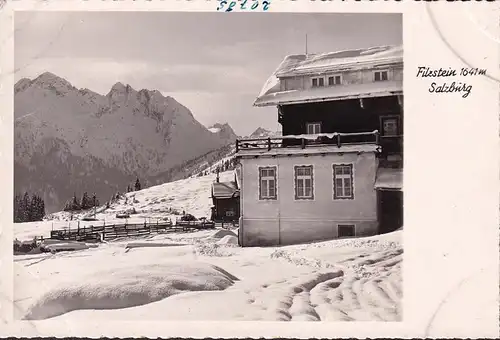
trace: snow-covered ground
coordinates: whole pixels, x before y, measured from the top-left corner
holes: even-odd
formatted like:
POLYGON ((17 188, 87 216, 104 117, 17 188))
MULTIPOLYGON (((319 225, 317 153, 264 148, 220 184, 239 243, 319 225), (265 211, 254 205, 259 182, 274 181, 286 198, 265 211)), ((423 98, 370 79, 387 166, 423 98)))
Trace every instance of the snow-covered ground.
POLYGON ((51 254, 23 255, 15 257, 15 300, 19 318, 37 319, 54 318, 79 320, 91 319, 192 320, 300 320, 345 321, 350 320, 401 321, 401 264, 402 258, 401 231, 377 237, 328 241, 305 245, 258 248, 241 248, 235 245, 236 237, 226 230, 212 230, 185 234, 157 235, 142 240, 110 242, 84 250, 51 254))
MULTIPOLYGON (((151 235, 138 239, 123 239, 86 246, 75 247, 75 251, 14 256, 16 317, 30 319, 54 318, 63 321, 70 319, 80 322, 87 319, 196 320, 307 320, 340 321, 352 320, 397 321, 402 319, 401 299, 402 295, 402 230, 374 237, 335 240, 294 246, 241 248, 237 246, 237 230, 232 231, 218 229, 184 233, 174 233, 151 235)), ((210 190, 215 174, 165 184, 129 194, 96 215, 98 221, 80 221, 80 226, 116 222, 115 214, 133 208, 138 212, 127 221, 141 221, 177 217, 176 213, 184 211, 199 217, 208 216, 211 204, 210 190)), ((49 221, 15 224, 14 235, 18 240, 31 240, 35 235, 48 237, 51 229, 65 226, 76 228, 78 221, 64 221, 69 214, 57 213, 49 221)), ((221 173, 221 181, 229 181, 235 177, 232 171, 221 173)), ((66 249, 70 244, 58 246, 66 249)))

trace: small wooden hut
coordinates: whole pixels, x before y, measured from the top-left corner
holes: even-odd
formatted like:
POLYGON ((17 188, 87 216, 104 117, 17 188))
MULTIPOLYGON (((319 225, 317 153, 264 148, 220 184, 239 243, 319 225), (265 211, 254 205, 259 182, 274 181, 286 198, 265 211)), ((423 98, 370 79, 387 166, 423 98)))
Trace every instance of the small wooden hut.
POLYGON ((238 221, 240 214, 240 191, 236 180, 229 182, 220 182, 219 177, 219 173, 217 173, 216 181, 212 185, 211 195, 213 203, 211 220, 218 222, 229 222, 238 221))

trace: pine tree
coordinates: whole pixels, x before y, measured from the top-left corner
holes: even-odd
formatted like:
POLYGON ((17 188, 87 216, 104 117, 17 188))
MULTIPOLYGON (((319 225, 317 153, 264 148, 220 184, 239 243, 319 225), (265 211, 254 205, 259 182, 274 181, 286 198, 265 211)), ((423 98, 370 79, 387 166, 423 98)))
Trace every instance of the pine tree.
POLYGON ((45 215, 45 207, 43 199, 39 196, 35 194, 34 194, 31 200, 29 210, 29 221, 41 221, 45 215))
POLYGON ((81 210, 81 208, 77 198, 76 197, 76 192, 73 197, 71 207, 71 211, 76 211, 81 210))
POLYGON ((17 223, 22 222, 21 219, 22 215, 21 204, 22 199, 20 194, 16 194, 14 198, 14 222, 17 223))
POLYGON ((127 193, 132 192, 132 188, 130 184, 127 186, 127 193))
POLYGON ((43 219, 45 216, 45 207, 44 200, 40 197, 39 211, 40 215, 40 220, 44 220, 43 219))
POLYGON ((28 211, 29 209, 29 215, 28 213, 29 218, 29 222, 34 221, 36 221, 38 217, 38 198, 36 194, 34 194, 31 199, 28 211))
POLYGON ((63 211, 72 211, 73 200, 72 199, 68 199, 70 200, 67 200, 64 206, 63 211))
POLYGON ((91 201, 92 205, 92 207, 96 207, 100 205, 99 202, 98 197, 97 199, 96 193, 93 193, 91 201))
POLYGON ((89 198, 87 192, 84 192, 81 201, 80 206, 82 210, 86 210, 90 208, 92 206, 89 198))
POLYGON ((137 191, 141 190, 141 185, 139 179, 140 178, 137 178, 135 184, 135 191, 137 191))
POLYGON ((30 218, 30 198, 28 193, 26 191, 21 202, 21 217, 20 215, 21 222, 28 222, 30 218))

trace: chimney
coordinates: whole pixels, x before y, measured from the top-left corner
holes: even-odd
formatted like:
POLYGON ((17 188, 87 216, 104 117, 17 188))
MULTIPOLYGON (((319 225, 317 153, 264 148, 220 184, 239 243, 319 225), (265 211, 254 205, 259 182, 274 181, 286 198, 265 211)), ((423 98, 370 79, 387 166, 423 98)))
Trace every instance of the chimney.
POLYGON ((219 183, 219 170, 217 167, 216 172, 216 182, 219 183))

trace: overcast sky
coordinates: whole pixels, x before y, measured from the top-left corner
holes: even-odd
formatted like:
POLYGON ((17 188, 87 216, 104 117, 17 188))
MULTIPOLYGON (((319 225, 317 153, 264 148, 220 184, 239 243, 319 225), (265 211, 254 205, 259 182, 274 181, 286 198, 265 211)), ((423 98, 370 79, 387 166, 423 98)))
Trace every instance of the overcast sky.
POLYGON ((190 109, 200 122, 208 126, 217 122, 228 122, 238 135, 247 135, 260 126, 273 130, 278 130, 276 107, 256 108, 252 104, 265 82, 286 55, 303 53, 305 49, 305 34, 308 34, 308 52, 313 53, 402 43, 402 16, 398 14, 310 14, 276 13, 212 13, 138 12, 15 12, 15 47, 16 81, 23 77, 34 78, 47 70, 66 79, 78 88, 87 88, 106 95, 113 84, 119 81, 139 90, 143 88, 158 90, 175 98, 190 109))

